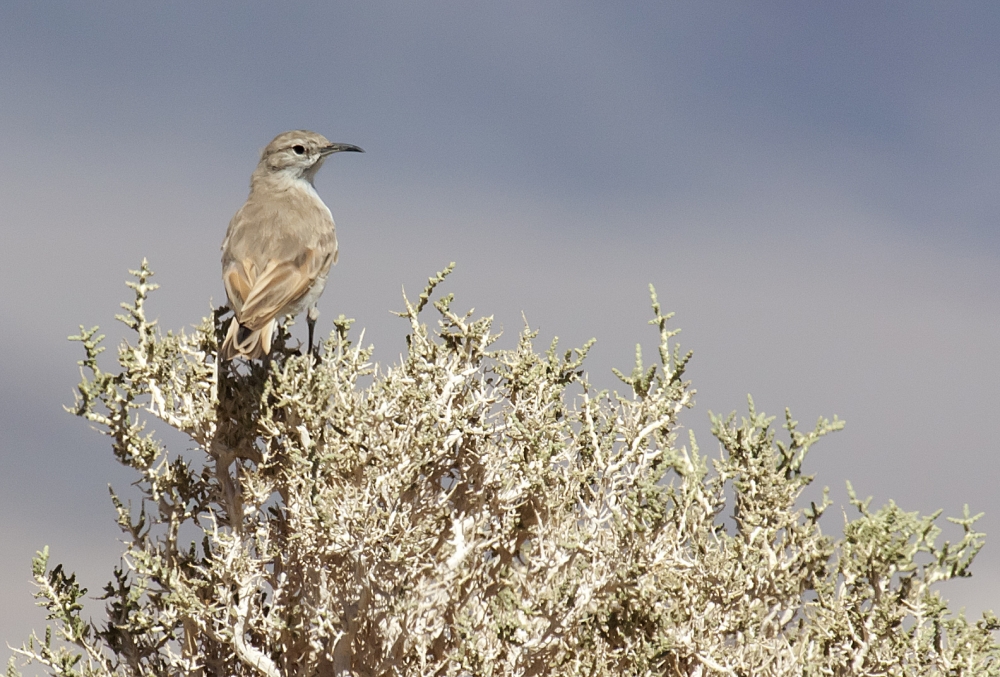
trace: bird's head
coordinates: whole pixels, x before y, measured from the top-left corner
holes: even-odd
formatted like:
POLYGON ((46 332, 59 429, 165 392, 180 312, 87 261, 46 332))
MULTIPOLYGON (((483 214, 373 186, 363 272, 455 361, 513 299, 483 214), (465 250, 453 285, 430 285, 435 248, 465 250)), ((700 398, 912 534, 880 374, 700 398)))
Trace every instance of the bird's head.
POLYGON ((347 151, 354 152, 365 152, 360 148, 350 144, 332 143, 325 137, 317 133, 304 130, 294 130, 277 135, 262 152, 258 170, 273 174, 281 173, 292 178, 304 178, 311 182, 327 156, 337 152, 347 151))

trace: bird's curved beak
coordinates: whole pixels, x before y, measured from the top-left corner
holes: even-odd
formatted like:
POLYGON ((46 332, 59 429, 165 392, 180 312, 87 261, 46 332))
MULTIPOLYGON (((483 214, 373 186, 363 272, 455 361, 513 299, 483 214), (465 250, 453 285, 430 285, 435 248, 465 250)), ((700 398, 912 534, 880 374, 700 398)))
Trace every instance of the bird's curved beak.
POLYGON ((325 156, 339 152, 359 152, 364 153, 363 149, 355 145, 339 143, 333 143, 320 149, 321 156, 325 156))

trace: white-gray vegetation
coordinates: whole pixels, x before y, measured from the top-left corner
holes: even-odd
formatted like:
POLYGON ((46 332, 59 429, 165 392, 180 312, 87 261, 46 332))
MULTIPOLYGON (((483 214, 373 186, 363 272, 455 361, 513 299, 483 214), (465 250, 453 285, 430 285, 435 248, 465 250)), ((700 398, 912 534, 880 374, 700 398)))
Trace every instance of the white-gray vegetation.
MULTIPOLYGON (((1000 675, 993 614, 973 623, 950 611, 936 588, 944 580, 965 575, 983 540, 969 514, 952 520, 963 535, 957 543, 938 544, 937 514, 925 518, 890 504, 877 510, 855 497, 840 539, 824 534, 818 520, 830 503, 795 505, 812 478, 801 469, 811 445, 842 422, 822 420, 806 433, 787 415, 782 434, 752 404, 747 417, 712 418, 719 457, 700 453, 693 435, 678 443, 678 415, 693 403, 682 354, 653 295, 659 350, 657 365, 645 367, 638 355, 624 395, 592 388, 582 367, 587 350, 535 352, 533 332, 524 330, 515 349, 495 350, 490 319, 454 313, 451 295, 434 302, 436 326, 427 328, 421 314, 446 270, 401 314, 409 323, 408 354, 389 369, 371 364, 371 350, 350 339, 350 320, 339 319, 317 362, 298 354, 282 331, 269 363, 219 368, 215 360, 223 325, 218 312, 189 333, 160 333, 145 313, 151 273, 143 263, 122 319, 136 336, 118 349, 119 370, 103 371, 96 327, 77 336, 86 353, 75 411, 108 434, 117 459, 134 470, 142 501, 133 507, 112 494, 125 542, 122 563, 105 589, 107 617, 95 623, 80 617, 84 589, 61 565, 51 566, 47 548, 33 561, 39 601, 55 624, 16 653, 55 675, 913 675, 1000 675), (152 418, 186 434, 194 448, 187 455, 166 449, 146 428, 152 418)), ((7 675, 19 675, 13 658, 7 675)))

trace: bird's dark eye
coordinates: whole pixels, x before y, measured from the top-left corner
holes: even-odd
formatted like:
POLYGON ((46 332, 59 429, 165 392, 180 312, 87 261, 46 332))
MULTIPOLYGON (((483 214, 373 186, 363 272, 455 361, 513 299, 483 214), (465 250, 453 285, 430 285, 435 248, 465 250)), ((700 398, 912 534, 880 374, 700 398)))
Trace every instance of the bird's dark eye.
POLYGON ((297 154, 302 155, 306 152, 304 146, 300 145, 296 145, 291 149, 297 154))

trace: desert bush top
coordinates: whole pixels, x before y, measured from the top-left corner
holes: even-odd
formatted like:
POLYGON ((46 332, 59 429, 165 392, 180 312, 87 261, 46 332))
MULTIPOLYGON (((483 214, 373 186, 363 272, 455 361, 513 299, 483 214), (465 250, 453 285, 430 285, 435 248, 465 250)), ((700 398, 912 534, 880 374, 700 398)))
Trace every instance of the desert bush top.
POLYGON ((693 391, 683 375, 691 353, 682 353, 653 292, 651 322, 660 337, 656 363, 646 367, 638 350, 623 393, 594 389, 583 367, 588 349, 536 351, 536 333, 525 328, 514 349, 497 349, 490 319, 454 312, 452 295, 430 301, 450 268, 435 276, 415 302, 404 299, 408 351, 399 364, 380 368, 341 316, 316 360, 299 354, 282 328, 269 361, 217 364, 225 308, 189 332, 162 334, 145 313, 153 275, 144 261, 121 319, 135 334, 118 349, 118 369, 102 370, 98 329, 81 330, 83 379, 73 411, 108 435, 117 460, 135 470, 140 500, 133 506, 112 493, 125 543, 121 564, 105 589, 106 617, 92 622, 81 617, 82 587, 61 565, 50 567, 47 547, 33 562, 39 598, 55 625, 18 652, 54 675, 1000 675, 993 614, 973 623, 950 611, 937 588, 946 579, 965 575, 983 541, 968 511, 958 519, 959 542, 939 544, 938 514, 920 517, 891 503, 875 511, 851 493, 853 517, 844 520, 842 537, 830 537, 819 526, 828 501, 797 506, 811 478, 802 467, 814 442, 843 425, 834 417, 803 433, 787 411, 780 435, 751 399, 747 416, 712 417, 719 455, 702 454, 692 433, 680 441, 678 415, 693 404, 693 391), (187 434, 192 449, 168 451, 147 426, 153 420, 187 434))

